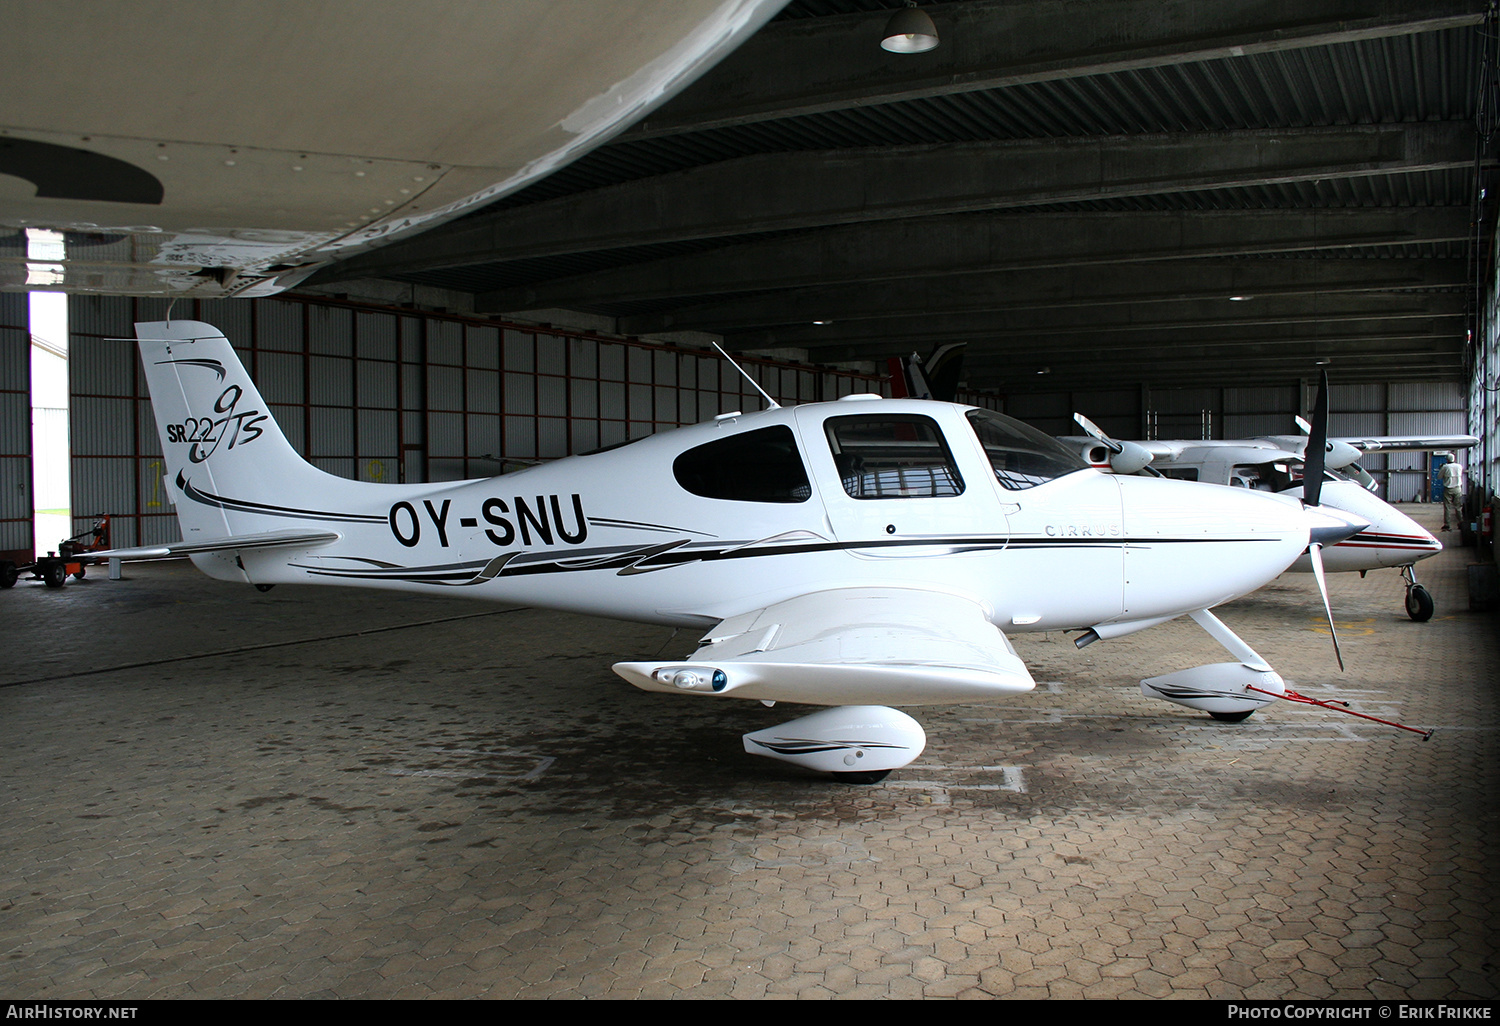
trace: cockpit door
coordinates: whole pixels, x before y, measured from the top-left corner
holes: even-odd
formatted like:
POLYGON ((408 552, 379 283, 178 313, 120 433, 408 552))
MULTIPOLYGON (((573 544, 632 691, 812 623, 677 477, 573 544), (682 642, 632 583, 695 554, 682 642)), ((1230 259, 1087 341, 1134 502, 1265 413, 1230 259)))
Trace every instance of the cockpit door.
POLYGON ((850 402, 831 409, 825 405, 797 409, 797 422, 811 473, 817 478, 829 525, 837 541, 857 544, 855 554, 870 558, 925 556, 977 546, 1002 549, 1008 536, 1005 517, 971 434, 954 407, 936 407, 920 412, 918 405, 850 402))

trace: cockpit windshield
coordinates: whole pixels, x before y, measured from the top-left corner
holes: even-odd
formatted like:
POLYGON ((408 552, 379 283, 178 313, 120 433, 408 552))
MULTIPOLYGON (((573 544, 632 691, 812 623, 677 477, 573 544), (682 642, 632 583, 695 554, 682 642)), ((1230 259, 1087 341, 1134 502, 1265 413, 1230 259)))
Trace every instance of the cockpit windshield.
MULTIPOLYGON (((1304 466, 1301 461, 1288 459, 1258 464, 1236 464, 1230 473, 1229 485, 1269 491, 1282 492, 1302 487, 1304 483, 1304 466)), ((1325 469, 1322 480, 1329 481, 1341 480, 1340 476, 1325 469)))
POLYGON ((1238 464, 1233 467, 1228 483, 1233 486, 1268 491, 1281 492, 1302 485, 1302 464, 1288 461, 1275 461, 1259 464, 1238 464))
POLYGON ((968 419, 986 453, 999 483, 1006 490, 1017 491, 1028 489, 1089 466, 1079 453, 1074 452, 1044 433, 1012 418, 988 411, 975 409, 967 412, 968 419))

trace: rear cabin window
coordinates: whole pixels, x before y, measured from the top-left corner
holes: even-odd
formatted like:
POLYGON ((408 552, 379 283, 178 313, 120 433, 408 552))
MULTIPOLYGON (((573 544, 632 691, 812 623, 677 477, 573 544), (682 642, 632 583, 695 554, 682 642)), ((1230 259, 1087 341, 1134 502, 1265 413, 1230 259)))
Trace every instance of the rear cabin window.
POLYGON ((844 489, 849 496, 858 499, 919 498, 958 496, 965 487, 937 424, 926 416, 888 414, 831 418, 825 422, 825 430, 844 489))
POLYGON ((674 476, 681 487, 694 495, 725 500, 777 503, 805 502, 811 495, 809 480, 791 429, 785 426, 775 426, 729 436, 688 450, 677 457, 673 465, 674 476))

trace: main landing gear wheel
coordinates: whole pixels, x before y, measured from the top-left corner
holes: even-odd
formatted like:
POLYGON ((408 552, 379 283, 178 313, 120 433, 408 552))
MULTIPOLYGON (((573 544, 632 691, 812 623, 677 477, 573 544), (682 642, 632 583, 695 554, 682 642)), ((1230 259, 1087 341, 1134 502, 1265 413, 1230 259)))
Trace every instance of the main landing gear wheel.
POLYGON ((1210 716, 1215 720, 1228 723, 1237 723, 1245 720, 1254 713, 1254 709, 1237 712, 1210 712, 1210 716))
POLYGON ((834 778, 841 782, 862 785, 873 785, 881 782, 890 774, 891 770, 881 770, 883 771, 837 772, 832 774, 834 778))
POLYGON ((1410 619, 1416 622, 1426 622, 1434 615, 1435 605, 1430 593, 1421 585, 1412 585, 1407 590, 1405 600, 1405 607, 1410 619))

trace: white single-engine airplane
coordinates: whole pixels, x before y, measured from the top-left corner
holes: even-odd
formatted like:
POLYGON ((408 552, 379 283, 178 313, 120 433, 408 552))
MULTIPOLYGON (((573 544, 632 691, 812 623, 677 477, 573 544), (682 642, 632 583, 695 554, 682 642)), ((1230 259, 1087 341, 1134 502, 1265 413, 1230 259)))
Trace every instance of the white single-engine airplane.
MULTIPOLYGON (((1406 582, 1405 607, 1410 619, 1423 623, 1431 618, 1436 607, 1430 593, 1416 581, 1415 563, 1443 550, 1441 541, 1375 493, 1376 483, 1355 461, 1365 453, 1467 448, 1479 442, 1474 436, 1383 436, 1326 439, 1322 487, 1318 500, 1324 507, 1342 510, 1367 521, 1369 526, 1355 535, 1324 549, 1323 566, 1327 572, 1366 572, 1386 568, 1399 568, 1406 582)), ((1124 473, 1136 473, 1146 465, 1162 476, 1280 493, 1302 499, 1304 484, 1304 456, 1309 434, 1267 436, 1234 440, 1162 440, 1115 443, 1079 414, 1078 421, 1091 436, 1061 439, 1075 446, 1094 467, 1121 465, 1124 473)), ((1296 572, 1313 572, 1310 556, 1302 556, 1289 569, 1296 572)), ((1302 421, 1304 432, 1312 429, 1302 421)))
POLYGON ((1142 682, 1144 692, 1233 721, 1288 693, 1272 668, 1209 610, 1262 586, 1302 555, 1365 527, 1285 496, 1177 481, 1101 474, 1052 438, 1007 417, 950 403, 851 395, 840 401, 738 414, 493 478, 455 483, 383 485, 336 478, 309 465, 290 447, 224 335, 207 323, 175 321, 137 324, 140 353, 151 392, 183 543, 94 554, 99 559, 185 555, 214 578, 256 584, 323 583, 435 592, 705 630, 700 647, 684 660, 619 662, 614 671, 646 691, 829 705, 831 709, 745 736, 745 750, 869 783, 920 756, 926 736, 913 718, 884 706, 979 702, 1030 690, 1034 681, 1002 631, 1084 630, 1079 646, 1189 615, 1233 655, 1232 661, 1178 671, 1142 682))

